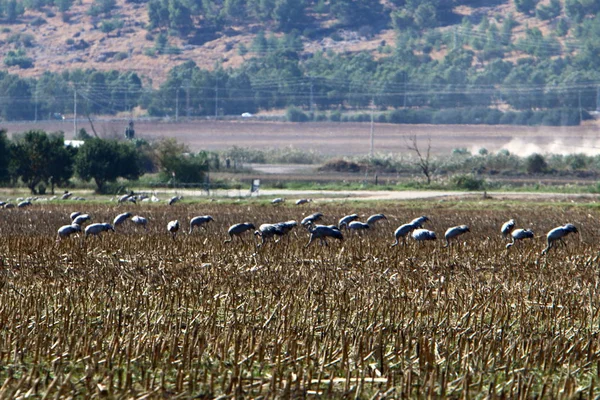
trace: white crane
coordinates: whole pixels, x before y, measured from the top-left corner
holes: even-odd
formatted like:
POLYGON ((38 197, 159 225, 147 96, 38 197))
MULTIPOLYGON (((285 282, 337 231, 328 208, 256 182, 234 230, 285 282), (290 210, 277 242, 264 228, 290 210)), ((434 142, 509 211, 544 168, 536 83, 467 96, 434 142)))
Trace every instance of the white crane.
POLYGON ((255 226, 251 223, 245 222, 246 223, 241 223, 232 225, 228 230, 228 233, 230 237, 230 239, 224 241, 224 243, 228 243, 232 241, 234 237, 235 236, 239 237, 243 244, 244 240, 241 236, 244 232, 251 230, 256 230, 255 226))
POLYGON ((69 224, 71 225, 67 225, 61 226, 58 230, 58 234, 57 241, 61 240, 64 238, 68 237, 73 234, 79 232, 81 232, 81 228, 79 225, 75 224, 69 224))
POLYGON ((120 225, 133 216, 132 215, 132 214, 128 212, 124 212, 126 213, 122 213, 116 216, 113 221, 113 226, 116 227, 120 225))
POLYGON ((506 245, 506 249, 508 249, 512 247, 519 240, 534 238, 534 233, 532 230, 526 229, 528 230, 522 229, 516 229, 511 232, 511 234, 512 242, 506 245))
POLYGON ((510 219, 510 220, 504 223, 501 228, 501 233, 504 238, 508 238, 511 233, 515 227, 516 224, 514 219, 510 219))
POLYGON ((309 241, 305 246, 306 249, 316 238, 320 240, 321 244, 328 245, 326 238, 331 237, 343 241, 343 235, 340 230, 333 226, 316 225, 308 224, 307 228, 311 235, 309 241))
POLYGON ((134 224, 142 226, 147 230, 147 219, 138 215, 136 215, 132 217, 131 220, 134 224))
POLYGON ((351 215, 347 215, 341 218, 338 223, 338 228, 341 229, 345 226, 347 227, 347 225, 351 222, 359 218, 358 214, 349 214, 351 215))
POLYGON ((413 222, 411 223, 404 224, 397 228, 395 232, 394 231, 395 241, 391 246, 392 247, 396 247, 399 243, 399 239, 402 238, 404 245, 406 242, 406 236, 414 230, 419 228, 421 226, 414 222, 413 222))
POLYGON ((170 232, 172 236, 172 239, 176 239, 175 238, 179 229, 180 225, 178 220, 175 220, 168 222, 167 227, 168 232, 170 232))
POLYGON ((425 241, 436 240, 436 236, 435 232, 425 229, 420 228, 413 231, 411 235, 414 240, 421 242, 421 241, 425 241))
POLYGON ((71 221, 74 223, 81 226, 91 220, 91 216, 87 214, 81 214, 71 221))
POLYGON ((367 225, 368 223, 371 227, 372 226, 379 221, 383 220, 387 220, 387 218, 384 214, 380 213, 379 214, 375 214, 370 216, 367 220, 367 225))
POLYGON ((447 229, 445 233, 445 239, 446 243, 445 243, 444 247, 448 247, 450 244, 450 240, 464 234, 464 233, 469 232, 470 232, 469 227, 466 225, 462 225, 453 227, 447 229))
POLYGON ((549 249, 554 246, 555 241, 560 241, 564 245, 563 237, 564 237, 571 233, 578 233, 578 230, 573 224, 569 223, 567 224, 553 229, 547 233, 547 246, 542 252, 542 254, 546 254, 549 249))
POLYGON ((90 235, 97 236, 103 232, 108 231, 113 231, 114 233, 114 228, 111 224, 107 223, 95 223, 90 225, 85 228, 85 235, 86 237, 90 235))
POLYGON ((295 204, 298 205, 306 204, 313 201, 311 200, 313 199, 301 198, 303 199, 298 199, 295 204))
POLYGON ((319 212, 316 212, 306 217, 301 221, 301 225, 305 226, 313 223, 320 220, 323 216, 323 214, 319 212))
POLYGON ((199 216, 193 217, 190 221, 190 225, 189 234, 191 234, 193 230, 194 227, 202 228, 202 227, 206 229, 205 223, 206 224, 211 221, 214 221, 213 217, 209 215, 205 215, 203 216, 199 216))

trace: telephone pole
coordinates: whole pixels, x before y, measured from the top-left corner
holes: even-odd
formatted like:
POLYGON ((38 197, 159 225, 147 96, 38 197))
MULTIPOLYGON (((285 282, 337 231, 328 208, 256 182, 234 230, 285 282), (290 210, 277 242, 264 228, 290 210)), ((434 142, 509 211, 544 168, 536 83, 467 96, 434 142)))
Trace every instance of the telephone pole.
POLYGON ((74 85, 74 127, 74 137, 78 136, 77 135, 77 95, 76 86, 74 85))
POLYGON ((218 119, 218 76, 216 76, 215 89, 215 120, 218 119))
POLYGON ((374 154, 374 109, 375 105, 374 100, 374 98, 371 102, 371 114, 370 135, 370 157, 373 158, 374 154))

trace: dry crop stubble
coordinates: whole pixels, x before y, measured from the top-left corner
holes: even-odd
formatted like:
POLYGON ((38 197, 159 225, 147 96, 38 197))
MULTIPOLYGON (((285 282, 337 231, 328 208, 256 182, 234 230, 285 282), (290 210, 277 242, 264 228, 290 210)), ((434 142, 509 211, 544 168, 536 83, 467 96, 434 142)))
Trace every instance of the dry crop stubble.
POLYGON ((286 396, 320 393, 329 397, 417 396, 438 395, 460 396, 493 393, 507 397, 598 395, 600 310, 597 212, 581 208, 542 207, 495 210, 462 210, 433 203, 426 209, 323 204, 324 224, 336 223, 341 216, 357 211, 364 222, 369 215, 382 211, 391 219, 361 236, 344 231, 345 241, 329 240, 329 246, 313 245, 305 250, 309 235, 301 226, 280 241, 256 248, 257 239, 248 231, 244 242, 223 243, 229 225, 246 221, 256 224, 300 219, 318 209, 251 205, 190 204, 120 207, 77 204, 98 222, 108 221, 125 210, 148 217, 148 232, 128 223, 98 238, 73 237, 56 243, 56 228, 69 222, 70 205, 37 204, 26 210, 2 210, 0 230, 0 397, 23 397, 28 394, 53 397, 130 396, 286 396), (472 229, 449 248, 442 248, 442 242, 391 246, 394 228, 424 213, 432 219, 426 226, 442 237, 446 227, 467 223, 472 229), (519 227, 533 228, 538 238, 520 243, 508 252, 498 229, 508 218, 515 218, 519 227), (567 246, 554 248, 545 256, 540 256, 547 231, 568 221, 581 228, 582 242, 575 234, 566 238, 567 246), (210 214, 216 219, 204 229, 187 234, 191 216, 210 214), (174 241, 166 230, 167 222, 178 218, 183 227, 174 241))

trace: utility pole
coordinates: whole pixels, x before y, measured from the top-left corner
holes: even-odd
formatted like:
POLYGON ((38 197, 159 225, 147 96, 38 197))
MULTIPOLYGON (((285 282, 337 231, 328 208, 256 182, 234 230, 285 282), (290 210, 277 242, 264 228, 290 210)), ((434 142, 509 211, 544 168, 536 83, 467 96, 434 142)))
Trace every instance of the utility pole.
POLYGON ((310 78, 310 103, 309 107, 310 109, 310 113, 313 114, 314 112, 314 105, 313 86, 313 80, 311 75, 310 78))
POLYGON ((407 102, 407 97, 406 93, 407 89, 407 74, 405 70, 403 73, 404 88, 403 95, 403 108, 406 108, 407 102))
POLYGON ((370 136, 370 157, 373 158, 374 154, 374 110, 375 104, 373 99, 371 103, 371 115, 370 136))
POLYGON ((37 86, 36 84, 35 91, 35 109, 34 122, 37 122, 38 118, 38 93, 37 86))
POLYGON ((579 89, 578 94, 578 98, 579 116, 579 120, 581 124, 582 118, 582 111, 581 96, 581 92, 579 89))
POLYGON ((215 120, 219 119, 218 118, 218 76, 216 76, 215 89, 215 120))
POLYGON ((74 137, 78 136, 77 135, 77 94, 76 87, 74 84, 74 137))
POLYGON ((190 105, 189 100, 190 102, 189 93, 190 88, 191 84, 191 80, 187 79, 183 82, 183 85, 186 91, 186 115, 188 120, 190 116, 190 105))
POLYGON ((178 113, 179 115, 178 109, 179 103, 179 89, 181 88, 177 88, 176 93, 176 102, 175 119, 177 123, 178 121, 178 113))
POLYGON ((600 86, 597 87, 596 104, 596 111, 599 112, 600 112, 600 86))

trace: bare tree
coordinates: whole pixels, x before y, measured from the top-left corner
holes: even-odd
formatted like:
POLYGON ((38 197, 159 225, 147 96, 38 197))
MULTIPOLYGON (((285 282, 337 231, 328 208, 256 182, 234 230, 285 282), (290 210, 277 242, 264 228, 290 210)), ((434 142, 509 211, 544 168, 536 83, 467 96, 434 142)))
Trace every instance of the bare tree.
POLYGON ((427 184, 430 184, 431 180, 431 177, 435 171, 435 166, 431 159, 430 155, 431 147, 431 138, 428 138, 428 144, 425 156, 419 148, 418 144, 417 135, 412 135, 407 138, 407 149, 411 151, 415 152, 418 158, 417 164, 425 176, 427 180, 427 184))

